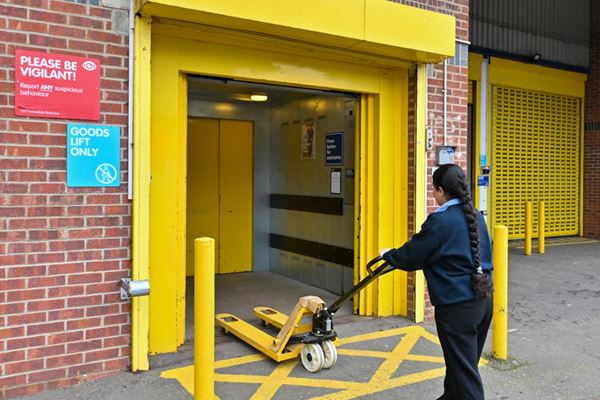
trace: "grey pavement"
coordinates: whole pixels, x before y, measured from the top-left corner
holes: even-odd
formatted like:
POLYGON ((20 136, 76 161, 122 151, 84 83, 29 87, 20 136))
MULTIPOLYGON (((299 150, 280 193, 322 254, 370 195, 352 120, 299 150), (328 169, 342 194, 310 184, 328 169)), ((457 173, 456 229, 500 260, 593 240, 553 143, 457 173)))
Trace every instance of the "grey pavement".
MULTIPOLYGON (((600 400, 600 265, 600 242, 556 245, 549 239, 545 255, 524 256, 522 249, 512 247, 509 252, 509 360, 504 362, 491 361, 480 369, 486 390, 486 400, 600 400)), ((151 359, 152 371, 140 373, 125 373, 69 388, 47 392, 25 398, 35 400, 81 399, 116 400, 131 399, 160 400, 193 398, 176 380, 159 378, 161 371, 193 364, 192 343, 188 342, 175 354, 156 356, 151 359)), ((336 320, 336 328, 341 339, 369 332, 384 332, 412 325, 405 318, 368 318, 352 316, 347 313, 336 320)), ((365 357, 349 357, 341 355, 332 369, 318 371, 318 379, 368 381, 374 369, 381 365, 381 360, 365 357)), ((437 377, 432 379, 365 395, 357 395, 354 399, 407 399, 424 400, 435 399, 441 394, 443 378, 437 377)), ((217 335, 216 356, 217 360, 257 353, 236 338, 217 335)), ((216 393, 224 400, 243 400, 252 398, 259 385, 216 382, 216 393)), ((336 391, 303 386, 282 386, 272 399, 285 400, 308 399, 336 391)), ((238 372, 268 376, 278 364, 268 360, 236 367, 238 372)), ((441 350, 422 339, 417 345, 419 354, 441 356, 441 350)), ((291 281, 287 284, 309 293, 327 297, 326 301, 336 296, 291 281)), ((374 346, 387 349, 395 344, 387 339, 356 344, 356 348, 374 346)), ((305 371, 297 364, 289 375, 298 378, 316 378, 314 374, 305 371)), ((406 373, 419 372, 419 362, 407 363, 406 373)), ((419 324, 430 332, 435 333, 434 323, 419 324)), ((490 359, 491 334, 484 351, 490 359)), ((279 285, 286 285, 285 278, 275 277, 279 285)), ((266 292, 265 296, 273 298, 273 294, 266 292)), ((237 373, 233 369, 226 373, 237 373)))

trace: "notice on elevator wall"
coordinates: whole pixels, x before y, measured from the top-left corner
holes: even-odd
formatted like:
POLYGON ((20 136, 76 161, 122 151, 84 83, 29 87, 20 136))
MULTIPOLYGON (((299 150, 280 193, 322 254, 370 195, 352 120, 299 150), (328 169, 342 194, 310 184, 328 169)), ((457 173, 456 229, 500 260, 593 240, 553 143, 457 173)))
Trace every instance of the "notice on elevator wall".
POLYGON ((343 132, 335 132, 333 133, 328 133, 325 137, 325 159, 326 165, 343 165, 343 132))
POLYGON ((22 116, 87 120, 98 120, 100 116, 100 61, 96 59, 38 52, 16 49, 15 54, 15 114, 22 116))
POLYGON ((72 187, 116 187, 120 185, 120 130, 119 126, 78 124, 68 124, 67 129, 67 186, 72 187))

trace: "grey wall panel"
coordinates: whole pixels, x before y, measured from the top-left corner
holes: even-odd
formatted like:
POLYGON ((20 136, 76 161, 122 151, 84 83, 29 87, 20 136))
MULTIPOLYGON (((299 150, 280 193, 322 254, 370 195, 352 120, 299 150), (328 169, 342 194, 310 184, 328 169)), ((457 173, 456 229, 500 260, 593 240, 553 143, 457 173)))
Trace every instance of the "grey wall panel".
MULTIPOLYGON (((342 177, 342 193, 338 195, 330 194, 330 168, 354 169, 354 100, 348 97, 332 96, 318 96, 307 100, 296 101, 273 109, 273 120, 270 145, 271 156, 270 163, 271 167, 270 188, 272 193, 293 195, 335 197, 343 197, 343 215, 336 215, 288 209, 271 208, 270 220, 270 233, 351 249, 353 248, 354 212, 354 179, 342 177), (344 132, 343 139, 344 143, 343 166, 325 166, 325 135, 332 132, 344 132), (314 121, 316 134, 314 159, 301 159, 301 144, 302 124, 314 121)), ((289 277, 340 294, 344 284, 344 269, 352 273, 352 269, 329 262, 280 250, 271 250, 270 269, 289 277)))
POLYGON ((581 67, 588 67, 589 21, 589 0, 472 0, 470 4, 470 41, 473 46, 505 52, 530 58, 537 53, 542 55, 543 60, 581 67))

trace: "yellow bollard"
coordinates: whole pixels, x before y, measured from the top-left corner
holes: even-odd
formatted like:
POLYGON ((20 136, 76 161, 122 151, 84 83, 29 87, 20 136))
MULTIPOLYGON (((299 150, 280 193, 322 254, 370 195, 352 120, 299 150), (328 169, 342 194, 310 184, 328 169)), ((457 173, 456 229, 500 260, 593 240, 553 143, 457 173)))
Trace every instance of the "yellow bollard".
POLYGON ((215 273, 215 241, 211 238, 203 237, 194 240, 195 251, 194 308, 194 399, 214 399, 214 337, 215 303, 214 277, 215 273))
POLYGON ((531 200, 526 202, 525 213, 525 255, 531 255, 532 231, 532 204, 531 200))
POLYGON ((539 254, 544 254, 545 250, 545 212, 544 201, 539 201, 538 208, 538 250, 539 254))
POLYGON ((506 226, 499 225, 494 227, 493 236, 493 278, 494 290, 493 307, 492 354, 496 359, 503 360, 507 360, 508 308, 508 230, 506 226))

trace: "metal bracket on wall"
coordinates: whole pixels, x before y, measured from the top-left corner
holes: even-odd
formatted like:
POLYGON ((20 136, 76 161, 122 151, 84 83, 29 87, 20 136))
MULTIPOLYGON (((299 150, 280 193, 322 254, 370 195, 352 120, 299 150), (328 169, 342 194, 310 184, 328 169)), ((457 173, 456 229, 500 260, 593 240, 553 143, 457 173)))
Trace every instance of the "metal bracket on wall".
POLYGON ((149 295, 150 289, 149 280, 132 280, 129 278, 121 278, 119 283, 120 289, 120 296, 121 300, 129 300, 133 297, 144 296, 149 295))

